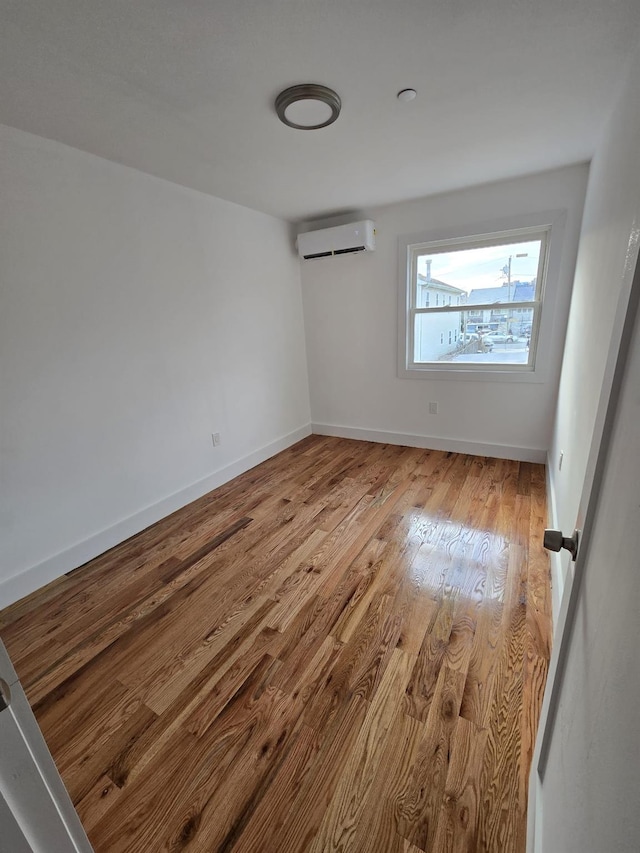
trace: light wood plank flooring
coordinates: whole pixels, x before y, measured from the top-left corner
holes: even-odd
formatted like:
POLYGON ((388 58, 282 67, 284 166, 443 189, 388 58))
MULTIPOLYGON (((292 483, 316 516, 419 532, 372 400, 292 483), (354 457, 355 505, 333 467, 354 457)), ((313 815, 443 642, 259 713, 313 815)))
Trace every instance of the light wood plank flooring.
POLYGON ((275 853, 408 853, 454 851, 524 853, 527 781, 550 648, 549 565, 540 543, 546 517, 544 466, 464 455, 312 436, 1 613, 0 629, 45 736, 96 852, 221 851, 275 853))

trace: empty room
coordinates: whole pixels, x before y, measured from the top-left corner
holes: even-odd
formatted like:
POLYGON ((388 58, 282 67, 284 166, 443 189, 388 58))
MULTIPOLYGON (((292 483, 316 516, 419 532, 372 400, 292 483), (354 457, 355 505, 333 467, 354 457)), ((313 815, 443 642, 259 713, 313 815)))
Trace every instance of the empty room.
POLYGON ((0 853, 463 853, 636 853, 640 848, 640 672, 635 644, 640 587, 640 5, 634 0, 506 2, 170 0, 0 0, 0 853))

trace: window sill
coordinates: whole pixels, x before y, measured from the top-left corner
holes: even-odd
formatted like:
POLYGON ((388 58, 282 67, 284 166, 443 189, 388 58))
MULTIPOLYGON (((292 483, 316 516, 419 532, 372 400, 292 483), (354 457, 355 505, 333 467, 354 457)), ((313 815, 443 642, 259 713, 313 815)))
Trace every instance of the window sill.
POLYGON ((466 369, 456 366, 451 369, 440 367, 422 367, 400 368, 397 376, 402 379, 467 381, 535 383, 540 384, 547 380, 543 374, 545 371, 527 368, 520 370, 509 369, 506 365, 504 371, 498 368, 489 370, 483 369, 466 369))

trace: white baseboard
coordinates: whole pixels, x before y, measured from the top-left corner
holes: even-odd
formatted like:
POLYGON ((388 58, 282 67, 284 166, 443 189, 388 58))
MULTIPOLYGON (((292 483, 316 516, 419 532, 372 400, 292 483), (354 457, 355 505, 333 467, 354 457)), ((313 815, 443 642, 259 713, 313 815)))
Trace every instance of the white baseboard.
MULTIPOLYGON (((557 552, 549 552, 551 564, 552 608, 552 618, 554 630, 557 623, 564 586, 564 577, 561 554, 557 552)), ((548 455, 546 467, 547 500, 548 508, 548 524, 550 528, 558 529, 559 525, 558 520, 555 490, 551 457, 548 455)))
POLYGON ((543 449, 510 446, 437 437, 417 435, 326 424, 312 423, 312 430, 314 434, 354 439, 429 449, 446 451, 539 463, 545 463, 547 456, 547 451, 543 449))
POLYGON ((172 494, 57 554, 15 576, 9 578, 0 583, 0 609, 5 607, 101 554, 170 514, 287 448, 311 434, 311 425, 307 424, 268 444, 198 481, 172 494))

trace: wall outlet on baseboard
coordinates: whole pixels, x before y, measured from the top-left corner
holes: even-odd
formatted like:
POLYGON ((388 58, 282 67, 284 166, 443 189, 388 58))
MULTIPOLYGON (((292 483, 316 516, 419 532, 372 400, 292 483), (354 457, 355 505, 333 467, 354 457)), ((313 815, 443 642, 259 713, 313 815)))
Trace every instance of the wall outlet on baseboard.
POLYGON ((429 401, 428 406, 428 410, 429 414, 434 415, 438 414, 438 402, 434 401, 429 401))
POLYGON ((221 441, 220 433, 212 433, 211 437, 213 446, 216 447, 220 445, 221 441))

